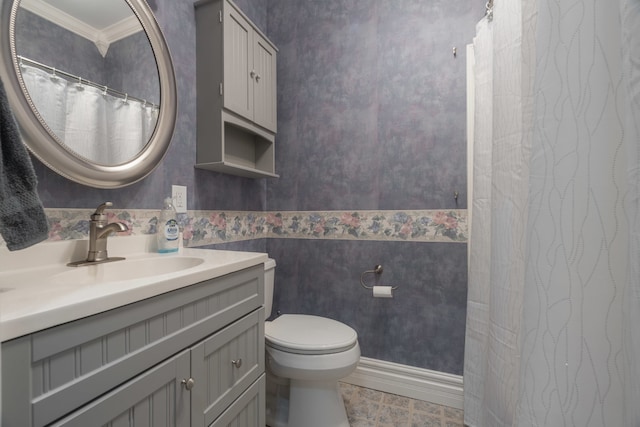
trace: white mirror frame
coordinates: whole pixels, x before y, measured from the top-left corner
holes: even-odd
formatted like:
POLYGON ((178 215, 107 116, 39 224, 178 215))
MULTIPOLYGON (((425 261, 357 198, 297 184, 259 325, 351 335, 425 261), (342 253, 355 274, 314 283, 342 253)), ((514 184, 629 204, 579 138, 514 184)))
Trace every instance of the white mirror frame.
POLYGON ((64 177, 84 185, 97 188, 118 188, 135 183, 150 174, 161 161, 169 147, 175 126, 177 107, 177 95, 174 70, 167 44, 152 12, 144 0, 125 0, 139 20, 149 40, 156 59, 160 84, 160 109, 156 127, 147 145, 135 158, 124 164, 109 166, 93 163, 77 156, 57 142, 48 128, 40 118, 21 79, 15 45, 15 20, 20 0, 0 0, 0 77, 4 84, 8 99, 20 128, 24 143, 35 157, 48 167, 64 177))

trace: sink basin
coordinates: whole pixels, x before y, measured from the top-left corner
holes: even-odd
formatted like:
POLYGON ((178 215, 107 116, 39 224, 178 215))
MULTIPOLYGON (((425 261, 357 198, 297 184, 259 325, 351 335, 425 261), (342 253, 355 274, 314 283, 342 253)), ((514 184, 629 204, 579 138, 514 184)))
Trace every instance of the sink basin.
POLYGON ((155 235, 143 235, 111 238, 109 251, 112 256, 127 258, 124 260, 79 267, 68 267, 66 263, 87 257, 88 240, 71 240, 40 243, 24 250, 12 252, 0 246, 0 341, 5 341, 58 325, 76 320, 179 289, 199 284, 203 282, 248 268, 253 268, 267 260, 267 253, 185 248, 176 253, 160 254, 155 251, 156 242, 155 235))
POLYGON ((91 284, 106 282, 113 282, 146 278, 173 273, 195 267, 203 263, 204 258, 180 256, 182 257, 163 257, 136 259, 130 259, 126 260, 79 267, 71 267, 71 269, 54 275, 51 279, 52 284, 76 285, 91 284))

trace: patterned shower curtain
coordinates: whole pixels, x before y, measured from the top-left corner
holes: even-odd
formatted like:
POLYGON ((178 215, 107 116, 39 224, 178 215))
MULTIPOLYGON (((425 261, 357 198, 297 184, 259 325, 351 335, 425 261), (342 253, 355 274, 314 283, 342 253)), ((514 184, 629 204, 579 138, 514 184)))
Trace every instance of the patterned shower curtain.
POLYGON ((475 42, 475 111, 472 222, 470 245, 468 308, 464 375, 465 421, 469 426, 488 427, 513 426, 640 426, 640 189, 640 1, 624 0, 617 2, 495 0, 492 21, 485 19, 478 24, 475 42))

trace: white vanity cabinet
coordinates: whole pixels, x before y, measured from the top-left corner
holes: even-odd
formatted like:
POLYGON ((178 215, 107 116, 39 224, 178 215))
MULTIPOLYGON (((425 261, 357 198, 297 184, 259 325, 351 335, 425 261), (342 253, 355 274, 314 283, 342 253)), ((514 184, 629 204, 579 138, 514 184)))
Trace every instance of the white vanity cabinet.
POLYGON ((231 425, 265 426, 263 268, 262 264, 189 286, 115 309, 2 343, 2 425, 7 427, 74 426, 176 426, 218 427, 231 425))
POLYGON ((200 0, 195 5, 196 20, 197 66, 197 167, 250 177, 275 177, 275 159, 274 145, 277 126, 276 60, 277 49, 230 0, 200 0))

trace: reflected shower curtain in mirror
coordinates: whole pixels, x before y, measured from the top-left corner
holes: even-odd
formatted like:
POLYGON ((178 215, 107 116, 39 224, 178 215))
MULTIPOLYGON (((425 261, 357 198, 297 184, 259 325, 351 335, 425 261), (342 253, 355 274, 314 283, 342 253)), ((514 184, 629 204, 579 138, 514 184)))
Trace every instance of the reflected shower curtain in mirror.
POLYGON ((492 21, 484 19, 478 24, 475 42, 475 128, 472 205, 467 323, 464 372, 464 401, 465 423, 472 427, 529 426, 640 427, 640 1, 622 0, 616 2, 495 0, 492 21))
MULTIPOLYGON (((102 94, 95 88, 85 86, 76 82, 66 82, 66 117, 62 127, 65 139, 61 140, 74 152, 82 157, 98 163, 109 164, 109 156, 108 147, 111 142, 107 138, 107 106, 108 100, 102 98, 102 94)), ((49 123, 48 119, 43 112, 48 110, 38 102, 34 102, 42 112, 44 120, 49 123)))
POLYGON ((109 127, 109 156, 110 164, 120 164, 131 160, 142 150, 151 137, 157 118, 157 114, 158 110, 134 101, 130 101, 125 104, 121 98, 114 97, 110 97, 107 102, 110 120, 107 122, 116 124, 118 125, 109 127), (134 145, 133 141, 137 141, 134 145))
POLYGON ((96 163, 107 165, 117 165, 130 161, 143 150, 153 133, 158 113, 157 109, 133 100, 126 100, 109 94, 98 88, 72 81, 32 66, 21 64, 22 76, 30 96, 39 113, 54 134, 75 154, 96 163))

